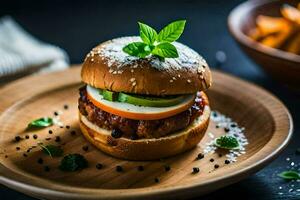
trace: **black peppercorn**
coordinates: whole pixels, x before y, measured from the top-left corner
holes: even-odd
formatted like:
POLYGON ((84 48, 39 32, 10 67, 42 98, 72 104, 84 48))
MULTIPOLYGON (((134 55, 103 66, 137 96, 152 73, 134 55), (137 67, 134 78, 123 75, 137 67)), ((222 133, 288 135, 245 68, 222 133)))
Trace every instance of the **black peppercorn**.
POLYGON ((219 125, 214 126, 217 128, 219 128, 219 125))
POLYGON ((230 131, 230 129, 226 127, 225 126, 224 130, 226 133, 230 131))
POLYGON ((65 128, 70 129, 70 126, 68 125, 65 126, 67 127, 65 128))
POLYGON ((113 129, 111 133, 111 136, 115 138, 120 138, 122 135, 123 134, 121 130, 117 129, 113 129))
POLYGON ((68 105, 64 105, 64 109, 67 110, 69 108, 68 105))
POLYGON ((234 127, 238 126, 234 123, 233 123, 229 126, 234 127))
POLYGON ((46 138, 47 139, 44 139, 48 141, 52 139, 50 138, 46 138))
POLYGON ((224 163, 226 164, 230 164, 230 161, 229 160, 225 160, 224 163))
POLYGON ((142 166, 138 166, 138 171, 143 171, 144 169, 144 167, 142 166))
POLYGON ((88 148, 90 148, 86 145, 81 148, 85 151, 88 151, 88 148))
POLYGON ((215 169, 219 168, 219 166, 220 165, 216 164, 214 166, 215 169))
POLYGON ((97 163, 96 166, 97 169, 102 169, 103 167, 104 166, 100 163, 97 163))
POLYGON ((54 114, 56 116, 60 115, 59 114, 59 113, 55 111, 54 114))
POLYGON ((168 165, 167 165, 163 168, 165 168, 165 171, 170 171, 171 167, 168 165))
POLYGON ((160 180, 159 179, 159 178, 156 177, 154 180, 157 184, 160 180))
POLYGON ((27 154, 24 153, 23 156, 26 157, 27 157, 27 154))
POLYGON ((71 131, 71 135, 76 135, 76 131, 72 130, 74 131, 71 131))
POLYGON ((19 142, 22 138, 20 136, 16 136, 15 139, 16 142, 19 142))
POLYGON ((130 138, 131 140, 135 140, 138 139, 138 136, 135 134, 131 135, 130 138))
POLYGON ((199 159, 199 160, 204 158, 204 154, 200 153, 197 155, 197 159, 199 159))
POLYGON ((43 160, 44 159, 40 158, 36 161, 40 164, 43 164, 43 160))
POLYGON ((33 138, 36 139, 39 137, 37 135, 33 135, 33 138))
POLYGON ((21 148, 20 147, 16 147, 16 149, 18 152, 21 148))
POLYGON ((214 159, 212 158, 211 157, 210 162, 214 162, 214 159))
POLYGON ((44 169, 44 171, 49 172, 50 171, 50 167, 49 166, 45 166, 44 169))
POLYGON ((48 133, 51 134, 54 132, 51 130, 49 130, 48 133))
POLYGON ((217 117, 217 113, 216 112, 212 112, 212 115, 215 117, 217 117))
POLYGON ((61 140, 59 136, 56 136, 55 141, 56 142, 60 142, 61 140))
POLYGON ((197 167, 193 167, 193 173, 199 173, 200 171, 201 170, 197 167))
POLYGON ((123 170, 122 166, 118 166, 120 165, 116 166, 116 171, 118 172, 122 172, 123 170))
POLYGON ((222 154, 218 154, 219 158, 220 157, 224 156, 222 154))
POLYGON ((28 139, 30 138, 29 135, 26 135, 25 138, 28 139))

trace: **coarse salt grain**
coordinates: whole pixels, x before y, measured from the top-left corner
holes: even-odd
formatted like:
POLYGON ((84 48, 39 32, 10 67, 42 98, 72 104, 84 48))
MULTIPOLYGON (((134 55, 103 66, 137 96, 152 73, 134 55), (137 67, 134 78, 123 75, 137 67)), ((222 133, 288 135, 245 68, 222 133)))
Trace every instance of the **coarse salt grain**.
POLYGON ((53 118, 53 123, 58 126, 64 126, 63 122, 60 120, 60 116, 57 116, 53 118))
POLYGON ((208 136, 213 139, 214 139, 214 135, 210 132, 209 131, 208 136))

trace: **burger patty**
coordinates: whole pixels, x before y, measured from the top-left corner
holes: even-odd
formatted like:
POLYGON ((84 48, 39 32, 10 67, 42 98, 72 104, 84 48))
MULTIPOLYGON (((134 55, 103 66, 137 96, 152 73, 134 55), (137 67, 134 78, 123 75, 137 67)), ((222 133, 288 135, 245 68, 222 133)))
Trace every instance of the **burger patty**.
POLYGON ((87 117, 89 121, 98 126, 105 129, 112 130, 112 137, 119 137, 121 136, 132 139, 147 138, 158 138, 172 133, 179 130, 186 128, 196 118, 202 114, 204 109, 205 103, 201 97, 201 93, 198 94, 193 105, 188 109, 174 116, 162 119, 154 120, 135 120, 126 118, 106 112, 95 106, 87 97, 86 85, 79 89, 80 93, 79 103, 78 107, 81 114, 87 117))

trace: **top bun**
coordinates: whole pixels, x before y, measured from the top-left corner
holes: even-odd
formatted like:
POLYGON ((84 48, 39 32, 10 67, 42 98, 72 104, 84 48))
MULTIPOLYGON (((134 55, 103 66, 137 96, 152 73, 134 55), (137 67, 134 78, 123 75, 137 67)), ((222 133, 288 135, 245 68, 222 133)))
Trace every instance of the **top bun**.
POLYGON ((139 41, 141 41, 139 37, 122 37, 104 42, 96 47, 86 56, 81 73, 82 81, 96 88, 106 89, 111 91, 161 96, 162 95, 166 95, 187 94, 205 90, 211 86, 211 72, 206 62, 198 53, 186 46, 177 42, 172 42, 177 49, 179 56, 178 58, 167 58, 163 61, 160 61, 157 57, 151 56, 144 58, 139 58, 131 56, 123 52, 122 48, 129 43, 139 41))

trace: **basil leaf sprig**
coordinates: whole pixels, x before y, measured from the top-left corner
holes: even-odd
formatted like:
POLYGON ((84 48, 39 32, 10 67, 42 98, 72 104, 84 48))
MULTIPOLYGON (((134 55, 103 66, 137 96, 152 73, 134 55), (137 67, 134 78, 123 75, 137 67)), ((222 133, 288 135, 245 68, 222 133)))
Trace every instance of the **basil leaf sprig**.
POLYGON ((123 49, 124 52, 132 56, 143 58, 151 54, 158 57, 162 60, 165 58, 176 58, 179 56, 176 47, 171 43, 175 41, 180 37, 184 30, 186 20, 179 20, 169 24, 165 27, 158 33, 151 27, 143 23, 138 22, 140 31, 140 37, 143 42, 133 42, 126 45, 123 49))
POLYGON ((82 155, 78 154, 68 154, 70 155, 66 155, 61 161, 59 168, 63 171, 71 171, 69 172, 80 170, 85 168, 88 167, 88 162, 82 155))
POLYGON ((59 146, 51 145, 47 145, 45 146, 41 144, 38 145, 42 148, 43 152, 51 157, 59 157, 63 155, 63 151, 59 146))
POLYGON ((299 173, 296 171, 284 171, 279 174, 277 175, 280 177, 286 180, 296 180, 300 179, 300 173, 299 173))
POLYGON ((235 137, 226 135, 223 135, 216 139, 214 144, 218 147, 224 149, 232 150, 233 149, 239 149, 240 146, 238 141, 235 137))
POLYGON ((34 128, 41 128, 50 126, 54 124, 54 122, 52 118, 48 117, 42 117, 44 118, 40 118, 32 121, 28 124, 27 129, 34 128))

